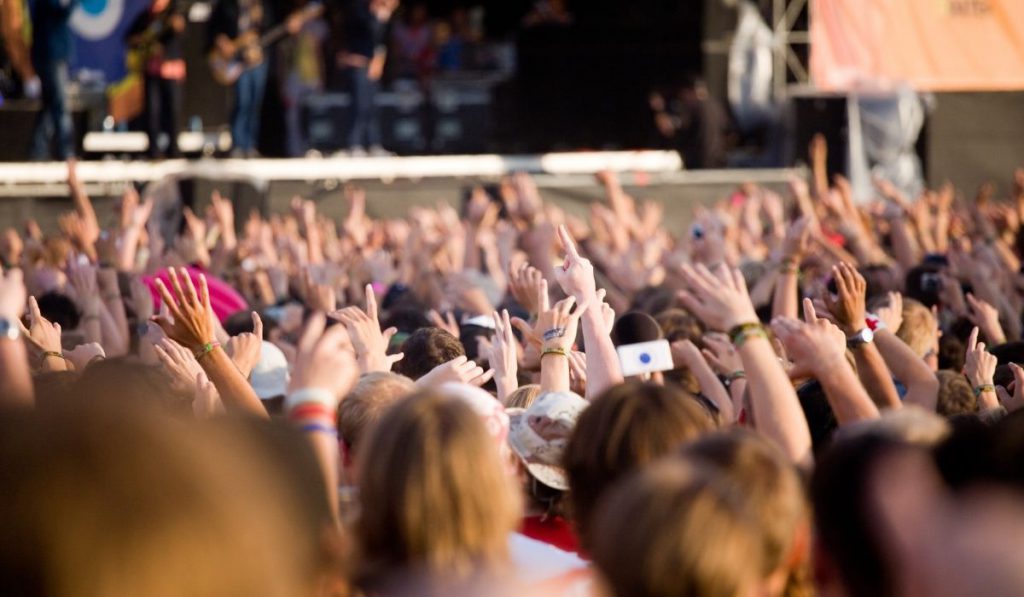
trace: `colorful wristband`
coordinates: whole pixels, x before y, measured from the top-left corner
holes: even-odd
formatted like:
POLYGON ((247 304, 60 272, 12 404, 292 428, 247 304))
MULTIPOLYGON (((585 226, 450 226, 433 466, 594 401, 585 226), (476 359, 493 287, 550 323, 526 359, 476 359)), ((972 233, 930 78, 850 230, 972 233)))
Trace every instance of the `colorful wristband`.
POLYGON ((220 342, 213 341, 205 344, 197 351, 196 351, 194 355, 197 360, 210 353, 216 348, 220 346, 220 342))
POLYGON ((319 423, 308 423, 301 426, 300 430, 307 433, 314 432, 318 432, 327 434, 333 437, 337 437, 337 429, 331 425, 319 423))
POLYGON ((304 404, 311 403, 318 404, 332 412, 337 402, 336 397, 329 391, 323 388, 304 388, 288 394, 285 401, 285 412, 289 413, 293 410, 304 404))
POLYGON ((763 338, 768 338, 767 333, 763 325, 758 322, 738 324, 729 330, 728 335, 734 345, 739 348, 749 339, 758 337, 763 338))
POLYGON ((995 392, 995 386, 992 384, 982 384, 974 388, 974 393, 976 397, 986 392, 995 392))

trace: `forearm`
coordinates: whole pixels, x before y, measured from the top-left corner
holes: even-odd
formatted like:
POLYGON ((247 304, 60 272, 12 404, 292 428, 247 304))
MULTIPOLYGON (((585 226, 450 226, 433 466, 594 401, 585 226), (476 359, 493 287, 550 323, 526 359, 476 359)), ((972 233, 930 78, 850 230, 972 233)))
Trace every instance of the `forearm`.
POLYGON ((918 265, 921 260, 921 254, 919 245, 910 230, 904 218, 898 218, 891 221, 891 235, 894 255, 898 263, 905 269, 909 269, 918 265))
POLYGON ((689 368, 697 381, 702 394, 717 407, 723 419, 730 422, 735 421, 735 409, 728 392, 709 365, 702 359, 698 359, 689 368))
POLYGON ((799 465, 810 465, 812 461, 811 438, 807 423, 795 391, 785 371, 780 364, 767 338, 751 337, 745 341, 739 351, 744 367, 756 428, 777 443, 791 460, 799 465))
POLYGON ((906 344, 888 329, 876 331, 875 336, 875 343, 879 351, 895 378, 908 389, 902 403, 916 405, 930 411, 934 411, 936 407, 939 383, 929 366, 906 344))
POLYGON ((587 399, 592 400, 609 388, 623 382, 623 376, 615 347, 605 328, 605 323, 595 300, 581 318, 581 323, 586 350, 587 378, 587 399))
POLYGON ((557 354, 547 354, 541 356, 541 368, 540 379, 541 393, 552 392, 570 392, 569 362, 568 357, 557 354))
POLYGON ((840 426, 861 420, 878 418, 880 413, 854 372, 846 361, 842 359, 830 364, 826 364, 815 372, 815 377, 822 386, 837 421, 840 426))
POLYGON ((899 408, 901 404, 897 390, 892 380, 892 376, 878 348, 872 343, 868 343, 853 350, 857 373, 859 380, 879 410, 890 408, 899 408))
MULTIPOLYGON (((798 270, 793 267, 781 272, 776 280, 772 302, 772 318, 785 317, 798 320, 799 303, 798 270)), ((784 264, 783 268, 790 267, 784 264)))
POLYGON ((269 417, 259 398, 224 350, 218 345, 205 355, 200 356, 198 360, 210 380, 217 389, 226 407, 249 413, 264 418, 269 417))
POLYGON ((7 407, 30 407, 34 404, 32 380, 29 368, 26 349, 22 340, 1 339, 0 344, 0 406, 7 407))

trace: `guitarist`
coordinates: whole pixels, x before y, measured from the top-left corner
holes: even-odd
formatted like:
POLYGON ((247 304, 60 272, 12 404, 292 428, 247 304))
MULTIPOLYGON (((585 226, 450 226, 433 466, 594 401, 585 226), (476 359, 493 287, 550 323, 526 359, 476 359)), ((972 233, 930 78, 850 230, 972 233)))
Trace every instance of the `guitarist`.
POLYGON ((178 127, 178 116, 180 112, 182 83, 186 74, 186 66, 182 55, 181 40, 186 24, 185 16, 179 4, 174 0, 153 0, 150 9, 140 14, 128 30, 127 41, 130 48, 140 54, 144 76, 144 118, 149 141, 148 154, 151 159, 157 159, 163 155, 176 158, 179 154, 177 143, 178 127), (168 142, 165 154, 160 151, 159 138, 161 132, 167 135, 168 142))
MULTIPOLYGON (((209 21, 210 49, 230 58, 241 50, 247 67, 234 84, 235 100, 231 117, 232 157, 258 157, 256 146, 258 142, 262 102, 267 81, 268 69, 267 63, 258 43, 260 35, 273 26, 270 4, 268 0, 217 0, 209 21)), ((286 21, 287 32, 294 34, 301 28, 302 22, 300 18, 293 16, 286 21)))

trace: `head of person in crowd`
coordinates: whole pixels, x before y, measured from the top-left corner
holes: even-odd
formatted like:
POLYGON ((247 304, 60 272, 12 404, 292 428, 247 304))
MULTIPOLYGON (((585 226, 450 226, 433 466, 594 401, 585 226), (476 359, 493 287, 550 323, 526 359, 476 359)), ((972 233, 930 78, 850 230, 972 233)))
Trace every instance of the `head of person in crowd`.
POLYGON ((415 380, 425 375, 439 365, 450 361, 460 356, 465 356, 465 349, 458 339, 448 332, 435 327, 425 327, 417 330, 406 340, 402 347, 405 357, 396 363, 393 368, 394 372, 415 380))
POLYGON ((936 375, 940 383, 938 395, 936 412, 945 417, 954 417, 960 415, 977 413, 978 408, 977 398, 972 387, 966 378, 961 372, 949 370, 938 370, 936 375))
POLYGON ((665 455, 713 428, 710 418, 694 397, 676 388, 640 382, 629 382, 612 387, 596 398, 580 417, 566 449, 565 466, 569 478, 571 515, 577 527, 582 545, 587 550, 592 539, 591 524, 595 509, 604 492, 616 481, 632 471, 665 455))
POLYGON ((284 438, 263 425, 228 420, 215 424, 188 424, 123 404, 112 409, 82 405, 45 413, 5 412, 0 418, 0 477, 4 486, 20 490, 0 492, 0 570, 5 592, 26 596, 99 595, 316 595, 320 586, 345 586, 338 561, 321 551, 320 538, 338 548, 340 535, 327 540, 318 515, 327 513, 322 491, 303 492, 302 487, 316 487, 317 469, 307 446, 295 431, 284 428, 284 438))
POLYGON ((610 486, 595 515, 591 552, 594 562, 613 595, 647 597, 666 595, 736 596, 765 594, 760 572, 764 569, 762 540, 755 516, 745 504, 738 487, 714 471, 680 458, 670 458, 633 472, 610 486))
POLYGON ((510 425, 508 441, 517 459, 517 472, 526 496, 526 517, 523 530, 526 535, 570 551, 577 551, 575 537, 565 518, 563 499, 569 488, 568 477, 563 464, 566 447, 580 416, 588 406, 588 402, 572 392, 548 392, 542 394, 526 409, 509 409, 510 425))
POLYGON ((363 375, 341 403, 338 412, 338 429, 342 469, 348 473, 346 481, 354 483, 358 475, 357 467, 361 446, 388 410, 396 403, 414 392, 415 386, 411 380, 398 374, 387 372, 373 372, 363 375))
POLYGON ((541 388, 539 384, 527 384, 520 386, 508 396, 505 405, 507 409, 515 408, 528 409, 541 393, 541 388))
POLYGON ((766 595, 792 597, 812 594, 810 571, 811 524, 809 508, 802 479, 794 466, 777 447, 764 437, 750 430, 734 429, 704 436, 684 447, 682 453, 684 457, 706 465, 733 484, 757 523, 761 539, 762 553, 760 575, 766 595))
POLYGON ((931 309, 919 301, 904 298, 903 305, 903 322, 896 334, 902 340, 935 369, 938 369, 938 356, 940 332, 937 320, 931 309))
POLYGON ((875 523, 878 514, 871 500, 868 481, 885 457, 902 451, 925 450, 882 434, 864 433, 833 444, 817 463, 811 483, 811 495, 816 533, 814 548, 814 577, 819 594, 857 597, 897 595, 895 563, 878 535, 875 523))
POLYGON ((508 534, 517 526, 521 510, 519 493, 500 456, 497 442, 478 413, 464 400, 439 391, 424 391, 401 401, 388 410, 360 449, 364 465, 360 467, 360 516, 355 531, 360 553, 357 581, 362 589, 372 593, 387 593, 393 582, 407 574, 419 576, 430 582, 451 583, 456 586, 481 575, 498 574, 508 565, 508 534))
POLYGON ((192 416, 192 396, 178 391, 168 381, 168 377, 163 370, 143 365, 127 357, 118 357, 97 361, 83 371, 76 382, 74 399, 82 402, 132 406, 154 409, 173 416, 187 418, 192 416))

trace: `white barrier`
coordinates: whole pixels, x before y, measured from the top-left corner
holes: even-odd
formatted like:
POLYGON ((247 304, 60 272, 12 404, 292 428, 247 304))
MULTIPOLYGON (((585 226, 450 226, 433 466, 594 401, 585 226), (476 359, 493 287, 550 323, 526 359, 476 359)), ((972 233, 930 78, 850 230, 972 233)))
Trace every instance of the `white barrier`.
MULTIPOLYGON (((262 185, 274 181, 363 180, 383 180, 466 177, 493 177, 519 171, 541 174, 592 174, 601 170, 634 171, 657 173, 680 171, 683 162, 675 151, 634 151, 555 153, 531 155, 469 155, 390 157, 274 159, 229 159, 169 160, 156 162, 103 160, 79 162, 78 177, 85 184, 104 184, 158 180, 170 175, 218 180, 245 180, 262 185)), ((44 163, 0 163, 0 194, 10 195, 20 190, 63 183, 66 178, 66 166, 59 162, 44 163)))

